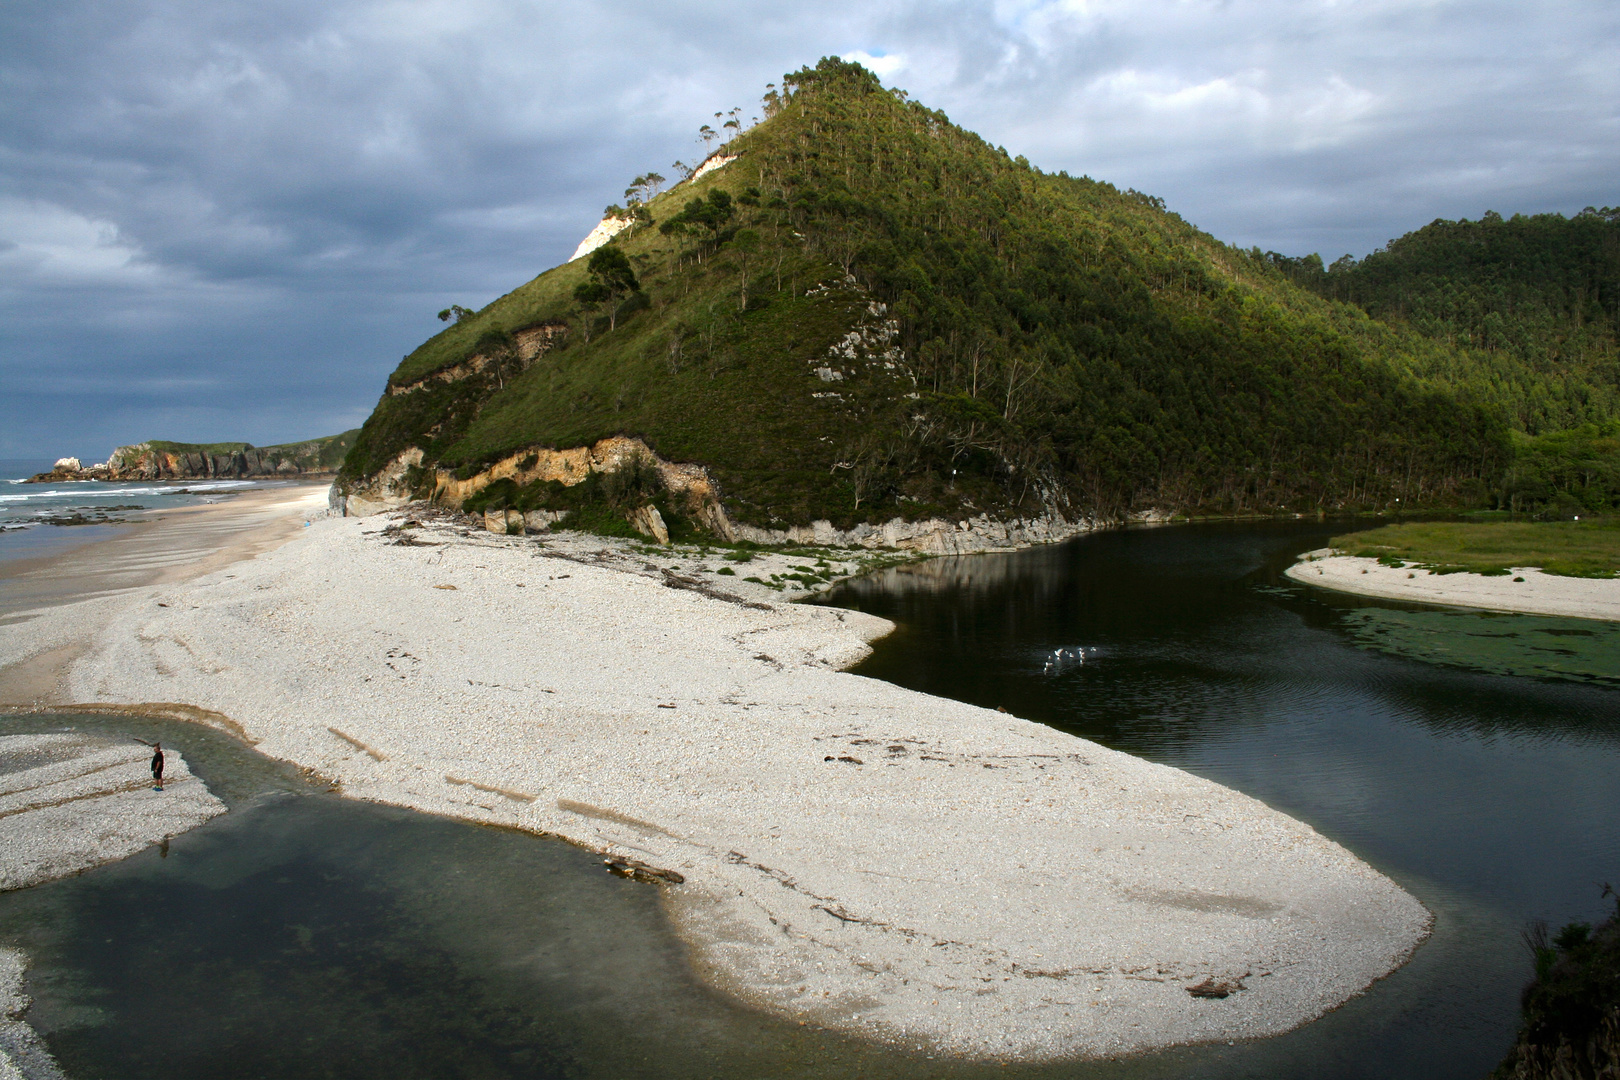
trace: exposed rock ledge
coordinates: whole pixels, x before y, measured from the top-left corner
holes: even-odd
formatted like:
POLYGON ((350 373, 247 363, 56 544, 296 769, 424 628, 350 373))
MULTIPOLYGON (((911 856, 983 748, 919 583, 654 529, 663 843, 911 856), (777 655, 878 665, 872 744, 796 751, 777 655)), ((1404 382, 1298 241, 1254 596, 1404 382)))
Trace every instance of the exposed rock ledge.
MULTIPOLYGON (((613 238, 635 223, 635 217, 629 214, 622 216, 609 215, 603 218, 581 241, 568 261, 572 262, 584 257, 610 242, 613 238)), ((696 168, 682 183, 690 184, 736 160, 739 155, 728 155, 717 151, 696 168)))
MULTIPOLYGON (((512 337, 516 366, 508 375, 520 374, 539 357, 555 346, 568 333, 566 324, 548 323, 514 331, 512 337)), ((454 383, 482 373, 498 360, 484 353, 477 353, 465 360, 434 372, 412 382, 400 385, 389 384, 387 391, 388 396, 398 396, 416 392, 436 384, 454 383)))
POLYGON ((608 243, 616 236, 634 223, 634 218, 628 215, 620 217, 610 215, 602 219, 577 246, 569 261, 575 261, 589 254, 608 243))
MULTIPOLYGON (((454 507, 498 480, 510 479, 519 484, 553 480, 572 487, 594 472, 612 471, 637 458, 654 463, 664 487, 674 496, 685 501, 688 513, 703 527, 722 540, 770 544, 811 544, 834 547, 902 549, 937 555, 1009 550, 1031 545, 1058 542, 1096 529, 1104 523, 1092 518, 1067 519, 1053 507, 1041 516, 997 522, 986 514, 957 522, 938 518, 910 522, 898 517, 881 524, 860 524, 841 530, 825 519, 778 529, 762 528, 733 521, 720 502, 717 486, 704 465, 670 462, 656 455, 642 440, 617 435, 588 446, 559 450, 536 447, 518 451, 472 477, 460 481, 449 470, 436 470, 432 482, 432 501, 454 507)), ((390 463, 370 481, 344 490, 335 482, 329 497, 330 509, 339 516, 365 516, 407 505, 429 487, 411 475, 422 466, 423 451, 412 447, 390 463)), ((503 515, 500 525, 489 524, 490 531, 503 532, 509 519, 503 515)), ((646 528, 642 532, 656 536, 656 529, 646 528)))

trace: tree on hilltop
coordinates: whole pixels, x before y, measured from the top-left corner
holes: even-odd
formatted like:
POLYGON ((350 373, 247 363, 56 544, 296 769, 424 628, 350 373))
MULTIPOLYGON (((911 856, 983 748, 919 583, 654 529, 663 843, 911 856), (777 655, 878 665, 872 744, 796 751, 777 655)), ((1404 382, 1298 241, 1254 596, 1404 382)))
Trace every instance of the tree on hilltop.
POLYGON ((625 190, 624 194, 628 202, 633 205, 646 202, 657 193, 665 181, 664 176, 651 171, 643 175, 638 175, 625 190))

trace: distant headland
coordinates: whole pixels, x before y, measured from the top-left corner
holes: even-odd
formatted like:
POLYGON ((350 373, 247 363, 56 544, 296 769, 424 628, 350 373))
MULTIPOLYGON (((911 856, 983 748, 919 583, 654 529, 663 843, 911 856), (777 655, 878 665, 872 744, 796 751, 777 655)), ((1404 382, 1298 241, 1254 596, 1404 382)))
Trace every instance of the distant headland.
POLYGON ((84 466, 77 457, 58 458, 51 470, 31 477, 29 483, 76 481, 189 480, 211 478, 291 477, 335 474, 358 433, 358 428, 340 434, 302 442, 256 447, 243 441, 200 444, 153 440, 116 448, 105 462, 84 466))

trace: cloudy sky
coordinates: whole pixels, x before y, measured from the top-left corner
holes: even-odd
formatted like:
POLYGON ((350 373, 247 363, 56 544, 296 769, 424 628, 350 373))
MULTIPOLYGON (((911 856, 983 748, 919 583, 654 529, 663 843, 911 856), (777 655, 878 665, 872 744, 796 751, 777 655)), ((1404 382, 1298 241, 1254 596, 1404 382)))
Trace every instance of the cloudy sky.
POLYGON ((525 0, 7 0, 0 20, 0 457, 75 455, 100 461, 114 445, 150 437, 271 443, 335 432, 363 421, 398 358, 440 327, 433 314, 453 302, 476 308, 564 258, 635 173, 699 155, 694 130, 721 108, 754 109, 764 84, 825 54, 851 56, 971 130, 1050 171, 1064 169, 1157 194, 1188 219, 1226 240, 1289 253, 1362 254, 1432 219, 1620 205, 1620 4, 1608 0, 963 0, 959 2, 664 0, 658 3, 525 0))

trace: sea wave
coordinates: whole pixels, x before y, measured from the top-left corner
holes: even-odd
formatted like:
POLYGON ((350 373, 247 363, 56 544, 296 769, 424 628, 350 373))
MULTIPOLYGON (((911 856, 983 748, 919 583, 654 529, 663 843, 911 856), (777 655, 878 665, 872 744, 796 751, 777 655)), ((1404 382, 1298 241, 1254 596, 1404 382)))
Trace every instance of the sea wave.
POLYGON ((89 484, 94 483, 96 487, 63 489, 54 485, 24 492, 0 494, 0 504, 29 502, 55 498, 87 499, 92 498, 102 499, 121 498, 138 495, 169 495, 173 496, 228 491, 257 486, 254 481, 240 480, 220 480, 203 482, 185 482, 183 487, 170 486, 107 484, 103 482, 72 482, 89 484))

